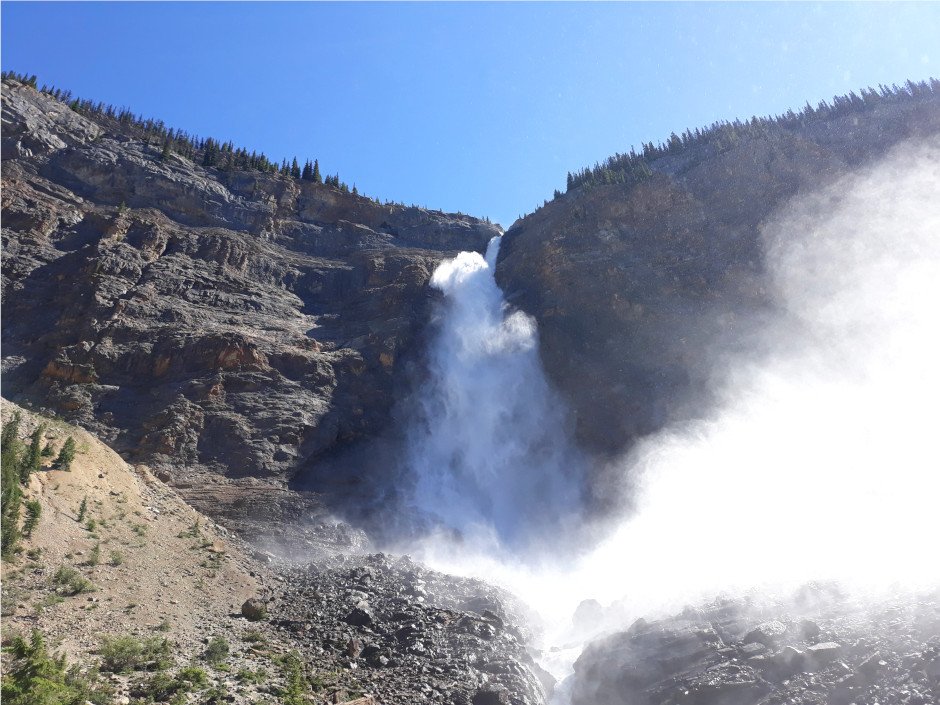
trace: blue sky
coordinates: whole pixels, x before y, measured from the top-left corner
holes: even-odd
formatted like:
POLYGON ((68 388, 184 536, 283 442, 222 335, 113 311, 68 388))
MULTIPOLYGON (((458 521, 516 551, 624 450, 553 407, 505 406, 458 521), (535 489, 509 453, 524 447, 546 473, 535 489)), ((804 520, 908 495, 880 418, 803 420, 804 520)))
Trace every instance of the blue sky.
POLYGON ((505 226, 564 186, 566 174, 618 151, 718 120, 778 113, 861 87, 940 75, 940 4, 606 3, 497 4, 481 3, 17 3, 2 2, 2 68, 38 74, 40 81, 71 89, 77 95, 113 103, 203 136, 211 136, 265 152, 270 157, 319 158, 322 167, 370 195, 492 218, 505 226))

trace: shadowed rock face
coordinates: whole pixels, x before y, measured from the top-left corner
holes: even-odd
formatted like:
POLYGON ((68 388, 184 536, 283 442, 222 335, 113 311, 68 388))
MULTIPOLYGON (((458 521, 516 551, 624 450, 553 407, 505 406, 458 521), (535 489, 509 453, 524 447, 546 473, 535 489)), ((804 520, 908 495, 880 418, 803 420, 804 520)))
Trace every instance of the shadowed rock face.
POLYGON ((285 479, 326 452, 378 432, 384 425, 409 357, 416 353, 432 297, 426 283, 439 260, 460 250, 482 250, 499 228, 472 218, 398 206, 386 206, 322 185, 259 172, 225 172, 200 167, 176 155, 161 161, 160 147, 137 140, 114 121, 96 123, 45 95, 12 81, 3 83, 3 331, 4 395, 48 408, 92 430, 133 460, 171 468, 183 484, 186 474, 211 469, 230 477, 285 479))
POLYGON ((878 158, 901 141, 940 133, 940 98, 936 94, 868 107, 855 113, 788 126, 774 125, 761 137, 744 138, 722 149, 701 142, 675 154, 665 154, 651 163, 652 177, 633 186, 611 185, 575 189, 514 224, 503 238, 496 276, 511 302, 538 319, 542 358, 549 376, 570 401, 576 414, 577 438, 588 448, 601 454, 618 453, 671 420, 693 417, 706 407, 708 383, 718 351, 749 343, 748 335, 773 306, 766 288, 761 232, 764 223, 795 194, 827 184, 851 169, 878 158))

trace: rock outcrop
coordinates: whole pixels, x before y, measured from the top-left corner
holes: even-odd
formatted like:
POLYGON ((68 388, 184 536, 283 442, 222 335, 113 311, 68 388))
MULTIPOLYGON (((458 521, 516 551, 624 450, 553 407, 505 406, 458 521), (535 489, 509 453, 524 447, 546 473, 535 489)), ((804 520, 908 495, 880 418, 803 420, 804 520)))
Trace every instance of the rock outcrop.
POLYGON ((37 90, 7 79, 3 87, 3 380, 5 396, 54 412, 95 432, 130 459, 169 473, 182 484, 201 470, 236 478, 263 478, 278 484, 337 448, 377 434, 384 426, 410 360, 421 348, 420 338, 433 298, 426 283, 439 260, 459 250, 482 250, 499 228, 469 217, 375 202, 330 186, 259 171, 227 171, 199 166, 177 154, 161 155, 161 149, 104 116, 89 118, 37 90))

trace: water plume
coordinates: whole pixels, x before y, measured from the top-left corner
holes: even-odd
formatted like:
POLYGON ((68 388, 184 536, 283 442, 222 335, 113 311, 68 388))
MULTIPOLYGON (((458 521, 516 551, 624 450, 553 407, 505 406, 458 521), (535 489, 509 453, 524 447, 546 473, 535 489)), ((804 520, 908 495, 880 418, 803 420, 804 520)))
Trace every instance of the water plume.
MULTIPOLYGON (((940 584, 940 562, 934 560, 940 476, 936 447, 940 386, 940 139, 899 146, 879 163, 847 175, 829 187, 794 198, 762 230, 768 289, 777 309, 751 353, 728 353, 715 368, 716 407, 697 421, 666 429, 637 445, 619 465, 635 491, 635 510, 608 529, 580 559, 550 565, 509 561, 482 545, 423 544, 423 556, 442 569, 485 576, 514 590, 545 617, 549 643, 571 645, 544 663, 563 676, 589 633, 619 627, 625 620, 727 591, 784 591, 811 580, 837 580, 857 591, 913 590, 940 584), (600 602, 596 623, 581 632, 571 623, 576 606, 587 597, 600 602)), ((559 419, 537 361, 533 322, 520 314, 508 315, 482 258, 464 254, 435 273, 435 284, 449 294, 441 342, 434 352, 435 386, 426 410, 427 435, 413 446, 412 463, 430 473, 419 485, 424 506, 495 534, 527 532, 553 540, 549 523, 529 524, 542 501, 568 507, 574 496, 564 474, 544 476, 533 471, 567 455, 553 440, 559 419), (519 496, 538 497, 517 513, 519 496), (483 420, 466 427, 467 409, 483 420)))

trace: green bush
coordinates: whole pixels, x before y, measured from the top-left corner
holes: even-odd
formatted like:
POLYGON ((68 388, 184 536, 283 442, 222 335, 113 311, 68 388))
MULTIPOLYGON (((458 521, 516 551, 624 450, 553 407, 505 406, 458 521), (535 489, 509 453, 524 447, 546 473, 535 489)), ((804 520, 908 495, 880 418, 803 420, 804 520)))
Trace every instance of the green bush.
POLYGON ((175 677, 163 672, 157 672, 148 679, 137 682, 131 688, 130 692, 131 696, 142 699, 147 702, 187 702, 185 694, 191 691, 194 686, 202 685, 206 682, 205 673, 200 670, 201 679, 193 676, 192 669, 183 669, 175 677))
POLYGON ((212 664, 219 664, 225 661, 229 654, 230 649, 227 641, 221 637, 213 637, 208 643, 205 651, 203 657, 206 661, 212 664))
POLYGON ((57 592, 61 595, 67 596, 71 596, 95 591, 95 586, 77 570, 71 567, 62 565, 55 573, 52 580, 57 592))
POLYGON ((265 670, 261 669, 254 671, 246 668, 242 668, 236 673, 236 678, 240 683, 257 684, 264 683, 267 679, 267 674, 265 670))
POLYGON ((207 675, 204 669, 197 666, 189 666, 181 669, 176 677, 187 682, 194 687, 199 687, 205 685, 208 681, 207 675))
POLYGON ((154 637, 142 639, 129 635, 121 636, 107 636, 102 638, 99 650, 102 659, 101 670, 118 673, 142 670, 158 670, 170 666, 171 647, 167 640, 154 637))
POLYGON ((86 565, 91 566, 95 566, 99 565, 100 561, 100 541, 91 549, 86 565))

